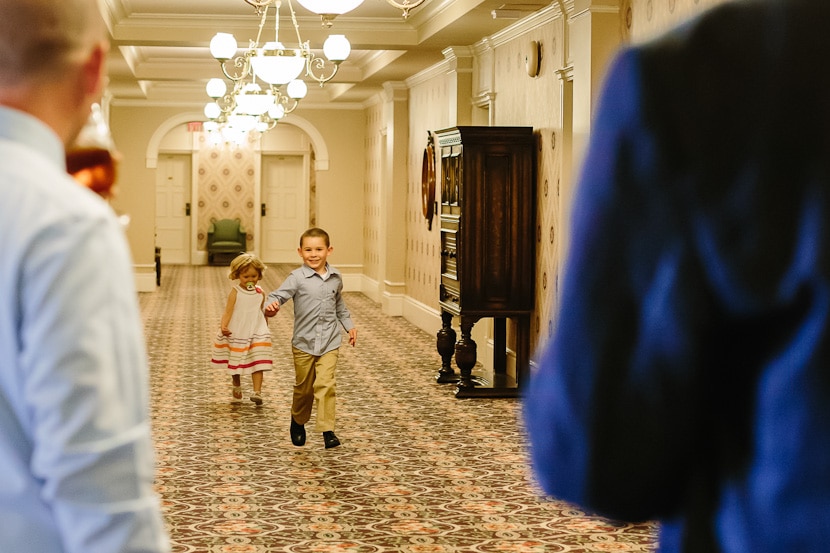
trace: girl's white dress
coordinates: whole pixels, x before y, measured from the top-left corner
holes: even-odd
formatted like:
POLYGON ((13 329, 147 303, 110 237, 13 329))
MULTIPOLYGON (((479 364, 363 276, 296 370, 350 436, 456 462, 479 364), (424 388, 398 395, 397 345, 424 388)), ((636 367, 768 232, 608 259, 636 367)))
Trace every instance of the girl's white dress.
POLYGON ((248 375, 258 371, 270 370, 273 364, 271 334, 265 317, 261 309, 264 291, 258 286, 252 291, 242 288, 238 283, 235 287, 237 294, 233 312, 228 327, 231 332, 231 336, 224 336, 220 330, 214 340, 212 357, 211 361, 214 366, 228 370, 231 374, 248 375))

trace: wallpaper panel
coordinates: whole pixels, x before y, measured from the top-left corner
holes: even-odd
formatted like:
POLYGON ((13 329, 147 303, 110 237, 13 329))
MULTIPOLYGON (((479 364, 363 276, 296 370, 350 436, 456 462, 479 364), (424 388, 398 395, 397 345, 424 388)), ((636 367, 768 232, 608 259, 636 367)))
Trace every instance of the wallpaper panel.
POLYGON ((225 218, 240 219, 243 227, 247 232, 247 249, 252 249, 254 216, 255 156, 253 147, 236 148, 225 144, 215 145, 205 140, 204 133, 199 139, 198 166, 197 172, 198 184, 198 249, 206 250, 207 231, 211 222, 225 218))
MULTIPOLYGON (((414 86, 409 91, 409 148, 407 206, 407 234, 406 281, 407 295, 425 305, 439 310, 440 259, 440 221, 437 212, 433 217, 430 231, 423 215, 421 191, 421 175, 424 152, 427 145, 428 131, 432 132, 453 126, 454 122, 449 122, 448 77, 441 75, 414 86)), ((440 186, 436 186, 436 201, 440 203, 440 186)), ((435 177, 440 178, 440 172, 435 177)))
POLYGON ((535 236, 537 261, 535 312, 531 320, 531 351, 535 351, 545 343, 552 333, 556 302, 557 281, 559 276, 560 238, 563 234, 560 227, 561 211, 560 194, 562 155, 562 84, 557 72, 565 66, 563 47, 563 25, 560 19, 538 28, 495 49, 495 80, 496 86, 495 123, 504 126, 532 126, 537 140, 537 224, 535 236), (542 48, 541 66, 538 76, 530 78, 525 69, 525 49, 531 40, 538 41, 542 48))
POLYGON ((383 151, 385 140, 382 101, 366 109, 365 153, 364 210, 364 225, 363 229, 364 249, 364 256, 363 260, 364 274, 371 279, 377 281, 381 280, 380 269, 381 241, 381 187, 383 151))

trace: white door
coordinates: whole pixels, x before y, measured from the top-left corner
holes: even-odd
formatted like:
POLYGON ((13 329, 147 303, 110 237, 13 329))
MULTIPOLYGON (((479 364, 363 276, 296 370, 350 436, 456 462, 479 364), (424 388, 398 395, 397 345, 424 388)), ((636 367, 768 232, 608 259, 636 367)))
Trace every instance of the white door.
POLYGON ((161 154, 158 159, 156 182, 156 246, 161 248, 162 261, 167 264, 190 264, 190 243, 191 227, 189 214, 191 198, 191 154, 161 154))
POLYGON ((262 155, 262 191, 261 200, 265 214, 261 218, 261 234, 262 238, 261 257, 265 263, 295 263, 299 261, 297 252, 300 236, 308 227, 308 189, 304 169, 304 155, 262 155))

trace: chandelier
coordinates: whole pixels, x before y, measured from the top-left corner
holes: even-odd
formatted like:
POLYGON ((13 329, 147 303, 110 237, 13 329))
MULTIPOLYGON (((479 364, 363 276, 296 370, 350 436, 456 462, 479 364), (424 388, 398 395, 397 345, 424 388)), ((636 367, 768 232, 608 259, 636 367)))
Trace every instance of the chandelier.
MULTIPOLYGON (((279 39, 280 9, 284 0, 243 0, 253 7, 260 19, 256 38, 249 41, 249 47, 237 56, 238 44, 234 36, 228 33, 217 33, 210 42, 211 55, 219 62, 223 75, 231 84, 220 78, 212 78, 207 84, 206 91, 212 101, 205 106, 204 114, 210 120, 204 125, 207 131, 229 128, 245 133, 255 130, 261 132, 272 129, 281 118, 295 109, 307 93, 307 86, 303 78, 313 79, 322 87, 336 75, 341 63, 350 55, 351 45, 343 34, 330 34, 323 45, 324 58, 312 53, 308 41, 302 41, 292 0, 286 0, 297 43, 286 45, 279 39), (274 17, 274 41, 264 41, 263 34, 270 13, 274 17)), ((331 27, 335 17, 358 7, 365 0, 296 0, 306 9, 320 15, 324 29, 331 27)), ((422 4, 426 0, 385 0, 391 5, 402 10, 404 18, 408 17, 410 10, 422 4)))
POLYGON ((221 126, 230 126, 245 132, 253 130, 264 132, 274 127, 279 119, 294 110, 308 91, 303 77, 312 79, 322 86, 336 75, 340 65, 350 54, 351 45, 344 35, 329 35, 323 46, 324 59, 311 51, 308 41, 302 41, 291 0, 286 0, 297 40, 297 44, 285 45, 279 39, 279 14, 283 0, 244 0, 254 7, 260 20, 256 38, 251 40, 247 49, 237 56, 238 43, 230 33, 217 33, 210 42, 211 55, 219 62, 224 76, 231 84, 220 78, 210 79, 205 92, 214 100, 205 106, 205 116, 209 119, 208 130, 221 126), (270 13, 274 17, 274 41, 265 41, 262 36, 270 13))

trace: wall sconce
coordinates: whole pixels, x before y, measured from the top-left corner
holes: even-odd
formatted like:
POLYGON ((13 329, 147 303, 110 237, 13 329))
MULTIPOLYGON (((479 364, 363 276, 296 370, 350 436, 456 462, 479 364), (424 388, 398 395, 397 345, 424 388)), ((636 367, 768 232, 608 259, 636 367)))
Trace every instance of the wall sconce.
POLYGON ((525 59, 525 66, 527 73, 530 77, 537 77, 539 73, 541 64, 541 43, 537 41, 530 41, 526 48, 525 59))

